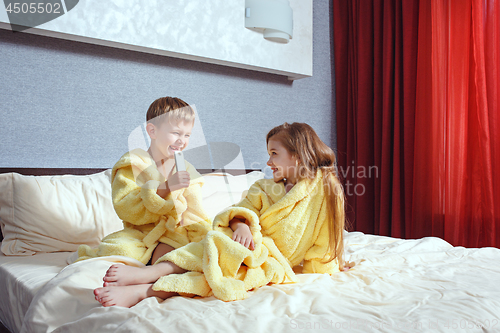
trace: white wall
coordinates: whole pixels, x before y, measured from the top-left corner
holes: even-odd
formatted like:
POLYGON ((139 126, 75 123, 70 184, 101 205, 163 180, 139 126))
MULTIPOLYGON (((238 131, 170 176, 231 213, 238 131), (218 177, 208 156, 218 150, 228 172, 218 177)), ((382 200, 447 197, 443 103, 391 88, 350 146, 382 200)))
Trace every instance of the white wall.
POLYGON ((330 6, 327 0, 314 0, 313 54, 314 76, 292 81, 283 76, 151 54, 24 33, 16 33, 0 29, 0 69, 2 76, 0 87, 0 167, 55 167, 66 168, 77 167, 100 168, 111 167, 128 148, 128 138, 132 131, 144 122, 146 109, 153 100, 162 96, 177 96, 196 106, 199 117, 199 124, 206 142, 233 142, 241 147, 245 168, 263 168, 267 159, 265 135, 271 128, 284 122, 308 122, 328 145, 335 147, 335 115, 333 107, 332 65, 330 35, 330 6))

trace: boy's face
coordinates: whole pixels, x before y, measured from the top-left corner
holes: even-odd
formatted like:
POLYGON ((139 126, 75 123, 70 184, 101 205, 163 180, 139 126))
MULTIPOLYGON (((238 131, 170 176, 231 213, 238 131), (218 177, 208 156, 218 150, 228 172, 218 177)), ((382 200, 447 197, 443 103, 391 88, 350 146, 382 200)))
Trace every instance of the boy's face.
POLYGON ((192 122, 181 121, 177 122, 166 119, 158 126, 154 126, 152 133, 150 133, 151 139, 151 145, 156 151, 162 155, 157 157, 170 159, 174 157, 174 151, 181 151, 187 147, 194 123, 192 122))

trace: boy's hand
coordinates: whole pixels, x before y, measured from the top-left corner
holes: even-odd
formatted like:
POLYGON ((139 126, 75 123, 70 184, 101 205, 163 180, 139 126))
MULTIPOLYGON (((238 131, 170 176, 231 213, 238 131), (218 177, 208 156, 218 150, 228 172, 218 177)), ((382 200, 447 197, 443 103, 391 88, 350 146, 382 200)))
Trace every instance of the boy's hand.
POLYGON ((233 232, 233 235, 232 240, 233 240, 252 250, 254 250, 254 244, 253 237, 251 233, 250 228, 246 223, 240 222, 236 222, 237 224, 236 228, 233 232))
POLYGON ((176 190, 189 187, 190 183, 190 176, 188 172, 186 171, 179 171, 172 175, 167 181, 167 186, 170 190, 172 192, 176 190))

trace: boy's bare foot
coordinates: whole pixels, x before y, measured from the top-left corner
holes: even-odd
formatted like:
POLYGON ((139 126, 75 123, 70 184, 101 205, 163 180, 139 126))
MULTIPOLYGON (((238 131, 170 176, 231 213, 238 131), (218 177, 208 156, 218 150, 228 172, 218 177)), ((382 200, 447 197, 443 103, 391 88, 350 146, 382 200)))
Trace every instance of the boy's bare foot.
POLYGON ((120 286, 127 286, 132 285, 154 283, 162 276, 174 273, 182 273, 186 270, 181 269, 177 266, 169 262, 163 262, 156 265, 141 267, 136 267, 119 264, 112 265, 107 271, 103 279, 103 287, 120 286))
POLYGON ((154 282, 154 280, 150 281, 144 281, 144 273, 146 273, 145 268, 134 267, 121 264, 113 264, 107 271, 103 279, 104 283, 103 284, 104 287, 115 286, 123 286, 139 284, 148 283, 154 282))
POLYGON ((95 299, 105 307, 114 306, 131 307, 148 297, 156 296, 165 299, 177 294, 172 292, 154 291, 152 289, 152 284, 136 284, 138 285, 122 286, 115 286, 98 288, 94 290, 95 299))

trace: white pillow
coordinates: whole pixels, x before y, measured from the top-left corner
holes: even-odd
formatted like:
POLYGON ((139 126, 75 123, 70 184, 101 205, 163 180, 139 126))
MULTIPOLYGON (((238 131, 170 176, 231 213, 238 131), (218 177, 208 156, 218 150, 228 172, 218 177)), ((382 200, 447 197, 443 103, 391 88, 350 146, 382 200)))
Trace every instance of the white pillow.
POLYGON ((203 205, 209 217, 212 219, 221 211, 230 206, 239 202, 246 194, 246 192, 253 183, 258 180, 264 178, 264 172, 254 171, 249 173, 235 176, 229 174, 215 173, 203 175, 204 181, 205 183, 202 188, 202 193, 203 205))
POLYGON ((97 247, 101 239, 106 235, 123 228, 122 222, 115 213, 111 199, 111 186, 110 181, 111 170, 87 176, 24 176, 16 173, 0 174, 0 223, 4 237, 0 250, 6 255, 30 255, 40 252, 75 251, 80 244, 86 244, 92 247, 97 247))
MULTIPOLYGON (((0 174, 0 224, 4 238, 0 250, 6 255, 30 255, 42 252, 76 251, 80 244, 86 244, 92 247, 97 247, 104 236, 123 228, 122 222, 114 211, 111 195, 110 170, 87 176, 25 176, 15 173, 0 174)), ((224 209, 240 201, 246 190, 256 181, 265 177, 263 172, 250 172, 252 173, 235 176, 227 174, 211 174, 203 176, 205 183, 202 189, 203 205, 211 218, 224 209)))

